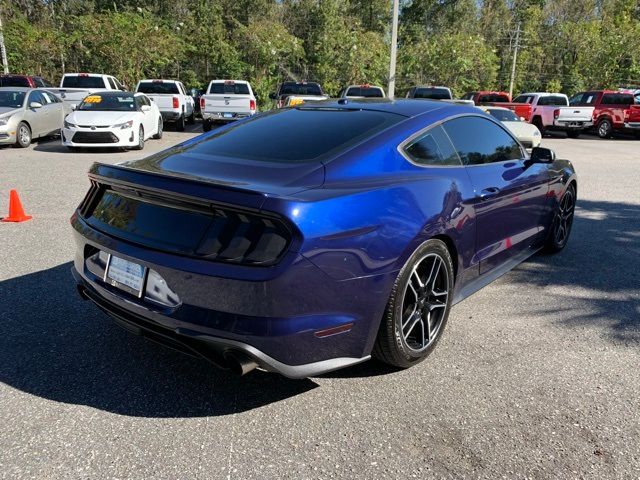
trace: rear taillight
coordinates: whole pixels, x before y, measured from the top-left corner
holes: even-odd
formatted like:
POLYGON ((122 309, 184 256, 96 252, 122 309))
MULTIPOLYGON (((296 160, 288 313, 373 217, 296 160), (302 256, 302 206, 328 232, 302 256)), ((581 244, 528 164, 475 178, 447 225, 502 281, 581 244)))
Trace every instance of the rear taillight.
POLYGON ((554 119, 555 119, 559 118, 560 114, 560 110, 559 109, 555 109, 554 112, 554 119))
POLYGON ((177 97, 173 97, 173 108, 175 109, 179 108, 179 99, 177 97))
POLYGON ((256 109, 256 101, 254 99, 250 99, 250 110, 255 111, 256 109))
POLYGON ((201 109, 204 109, 205 107, 205 99, 204 97, 200 97, 200 105, 201 109))

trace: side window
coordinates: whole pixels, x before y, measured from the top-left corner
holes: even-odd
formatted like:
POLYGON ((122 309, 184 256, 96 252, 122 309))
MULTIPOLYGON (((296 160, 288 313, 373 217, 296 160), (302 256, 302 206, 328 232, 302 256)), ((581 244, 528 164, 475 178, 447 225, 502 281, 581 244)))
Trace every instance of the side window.
POLYGON ((115 83, 113 79, 114 78, 108 77, 107 76, 107 80, 110 88, 114 90, 118 90, 118 88, 115 83))
POLYGON ((449 139, 440 125, 430 129, 404 147, 404 152, 416 163, 421 165, 442 166, 460 166, 461 162, 452 145, 449 139))
POLYGON ((144 101, 142 96, 136 96, 135 98, 136 110, 140 111, 142 106, 143 104, 144 106, 144 101))
POLYGON ((601 101, 601 104, 611 105, 617 103, 617 95, 613 94, 604 94, 601 101))
POLYGON ((57 103, 57 99, 51 93, 44 91, 41 92, 42 96, 46 99, 47 104, 50 104, 57 103))
POLYGON ((43 105, 47 105, 47 101, 44 96, 40 92, 36 91, 32 91, 29 97, 28 103, 29 105, 33 102, 37 102, 43 105))
POLYGON ((115 85, 115 89, 120 90, 124 90, 124 88, 122 84, 115 78, 110 79, 113 81, 115 85))
POLYGON ((501 127, 488 119, 476 116, 466 116, 457 118, 444 123, 444 127, 464 165, 478 165, 518 159, 522 158, 522 152, 519 143, 501 127))

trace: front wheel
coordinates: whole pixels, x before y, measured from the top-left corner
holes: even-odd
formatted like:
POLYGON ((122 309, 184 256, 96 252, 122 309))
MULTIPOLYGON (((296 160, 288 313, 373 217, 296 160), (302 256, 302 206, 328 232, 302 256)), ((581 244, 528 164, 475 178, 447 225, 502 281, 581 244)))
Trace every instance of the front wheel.
POLYGON ((15 146, 21 148, 27 148, 31 144, 32 138, 32 133, 30 128, 25 122, 21 122, 18 127, 17 132, 16 138, 16 142, 15 146))
POLYGON ((610 120, 606 119, 603 119, 603 120, 599 122, 597 132, 599 137, 604 139, 610 137, 612 133, 613 129, 612 125, 610 120))
POLYGON ((576 200, 576 191, 574 186, 570 185, 566 190, 557 207, 549 233, 545 245, 545 250, 550 253, 556 253, 564 249, 569 238, 572 226, 574 215, 576 200))
POLYGON ((400 272, 394 284, 373 350, 373 355, 380 360, 396 367, 407 368, 422 361, 432 352, 443 333, 448 318, 452 300, 454 281, 454 275, 452 259, 445 244, 441 240, 433 239, 422 244, 413 254, 400 272))
POLYGON ((132 149, 136 150, 143 150, 145 144, 144 135, 144 130, 142 126, 139 127, 139 132, 138 136, 139 140, 137 145, 132 149))

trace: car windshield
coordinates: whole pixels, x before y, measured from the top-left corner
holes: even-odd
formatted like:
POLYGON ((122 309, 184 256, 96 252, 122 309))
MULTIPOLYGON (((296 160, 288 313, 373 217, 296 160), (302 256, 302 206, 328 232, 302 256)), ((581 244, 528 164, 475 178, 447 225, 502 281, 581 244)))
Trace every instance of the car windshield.
POLYGON ((249 89, 248 84, 244 83, 226 82, 216 82, 211 84, 209 92, 211 94, 232 94, 249 95, 249 89))
POLYGON ((26 92, 20 91, 0 91, 0 107, 17 108, 22 108, 26 94, 26 92))
POLYGON ((347 90, 346 97, 355 97, 378 98, 383 98, 384 94, 381 88, 377 87, 351 87, 347 90))
POLYGON ((95 94, 87 96, 80 105, 77 110, 84 111, 136 111, 136 106, 134 96, 131 94, 124 94, 95 94))
POLYGON ((500 121, 515 122, 520 122, 520 119, 513 111, 509 110, 492 109, 488 109, 489 114, 495 118, 500 121))
POLYGON ((283 84, 280 91, 280 95, 323 95, 322 90, 319 84, 315 83, 298 83, 294 84, 283 84))
POLYGON ((339 152, 407 118, 393 113, 375 111, 309 107, 300 107, 291 109, 273 110, 213 135, 189 149, 188 153, 239 158, 270 162, 298 163, 321 160, 339 152))
POLYGON ((414 94, 414 98, 435 99, 452 99, 451 93, 447 89, 443 88, 417 88, 414 94))
POLYGON ((99 76, 79 76, 64 76, 62 84, 62 88, 105 88, 105 84, 103 78, 99 76))
POLYGON ((178 94, 179 92, 178 88, 176 83, 172 82, 164 82, 160 81, 158 82, 142 82, 138 85, 137 92, 148 94, 178 94))

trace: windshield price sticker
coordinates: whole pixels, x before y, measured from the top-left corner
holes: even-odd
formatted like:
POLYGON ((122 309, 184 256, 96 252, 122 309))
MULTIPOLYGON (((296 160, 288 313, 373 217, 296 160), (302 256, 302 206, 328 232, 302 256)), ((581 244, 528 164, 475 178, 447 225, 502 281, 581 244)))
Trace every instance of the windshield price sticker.
POLYGON ((102 97, 97 95, 93 95, 85 98, 84 101, 86 103, 101 103, 102 101, 102 97))

